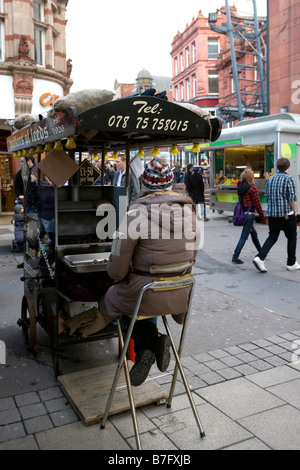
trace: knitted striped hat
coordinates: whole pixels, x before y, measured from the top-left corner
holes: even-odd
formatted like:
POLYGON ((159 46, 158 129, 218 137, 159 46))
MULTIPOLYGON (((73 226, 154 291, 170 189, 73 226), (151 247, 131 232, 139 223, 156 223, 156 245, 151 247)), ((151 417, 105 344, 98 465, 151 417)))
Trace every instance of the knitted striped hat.
POLYGON ((159 155, 150 161, 145 167, 144 172, 142 175, 142 188, 143 192, 150 191, 171 190, 173 181, 173 173, 170 167, 166 162, 166 157, 159 155))

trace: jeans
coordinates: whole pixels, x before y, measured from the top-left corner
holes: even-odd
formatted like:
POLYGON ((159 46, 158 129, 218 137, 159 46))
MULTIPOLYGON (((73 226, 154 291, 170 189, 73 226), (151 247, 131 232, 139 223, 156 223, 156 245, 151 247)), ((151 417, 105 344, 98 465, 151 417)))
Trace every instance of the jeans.
POLYGON ((54 233, 55 229, 55 219, 48 220, 40 218, 41 224, 41 229, 48 233, 50 232, 54 233))
POLYGON ((297 219, 295 215, 290 215, 286 220, 283 216, 282 218, 269 217, 269 235, 261 249, 258 254, 258 255, 261 260, 265 260, 266 257, 273 246, 277 241, 281 230, 283 231, 287 239, 287 266, 293 266, 296 262, 296 255, 297 233, 297 219))
POLYGON ((232 261, 234 261, 238 259, 241 252, 249 236, 250 233, 252 240, 252 241, 258 251, 260 251, 261 247, 260 243, 258 239, 258 235, 256 230, 254 226, 255 216, 254 214, 248 214, 248 219, 246 223, 243 227, 241 235, 238 243, 235 249, 232 259, 232 261))
POLYGON ((201 216, 201 212, 202 212, 201 210, 203 206, 203 215, 205 219, 206 217, 206 206, 205 202, 200 202, 202 203, 197 203, 197 214, 198 214, 200 218, 201 216))

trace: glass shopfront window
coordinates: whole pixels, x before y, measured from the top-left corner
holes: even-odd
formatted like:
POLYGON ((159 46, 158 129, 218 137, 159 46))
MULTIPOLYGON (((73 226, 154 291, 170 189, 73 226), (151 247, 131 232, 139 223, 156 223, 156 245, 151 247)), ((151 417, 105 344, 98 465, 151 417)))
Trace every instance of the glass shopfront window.
POLYGON ((254 173, 255 178, 265 178, 266 176, 265 172, 271 173, 274 169, 274 145, 270 146, 248 146, 222 149, 216 151, 215 160, 215 177, 218 178, 220 174, 228 178, 238 179, 243 171, 249 167, 254 173))

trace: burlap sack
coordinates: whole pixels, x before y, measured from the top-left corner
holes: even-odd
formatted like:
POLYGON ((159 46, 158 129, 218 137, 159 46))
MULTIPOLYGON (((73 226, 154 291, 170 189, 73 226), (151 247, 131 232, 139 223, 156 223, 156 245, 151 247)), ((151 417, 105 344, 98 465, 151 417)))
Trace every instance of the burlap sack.
POLYGON ((75 316, 69 319, 64 322, 66 328, 68 329, 71 336, 75 334, 75 332, 84 338, 99 332, 105 328, 108 324, 112 322, 112 318, 108 316, 108 315, 103 305, 103 298, 99 305, 99 309, 94 307, 75 316))
POLYGON ((62 98, 58 98, 55 102, 52 109, 48 112, 48 116, 52 117, 56 111, 57 112, 62 111, 68 107, 72 106, 75 107, 78 114, 92 107, 102 104, 106 102, 112 101, 115 95, 112 91, 107 90, 95 89, 87 89, 72 93, 62 98))
POLYGON ((30 114, 22 114, 15 118, 14 123, 14 127, 19 130, 26 126, 39 121, 39 117, 38 115, 30 114))

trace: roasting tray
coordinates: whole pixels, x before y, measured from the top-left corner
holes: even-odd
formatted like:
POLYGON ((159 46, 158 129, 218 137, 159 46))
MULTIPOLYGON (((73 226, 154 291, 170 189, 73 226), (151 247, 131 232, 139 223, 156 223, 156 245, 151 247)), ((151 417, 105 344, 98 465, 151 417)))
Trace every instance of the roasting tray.
POLYGON ((100 253, 77 254, 62 256, 61 258, 64 263, 74 272, 81 273, 86 273, 98 271, 106 271, 107 261, 111 253, 109 252, 104 252, 100 253))

